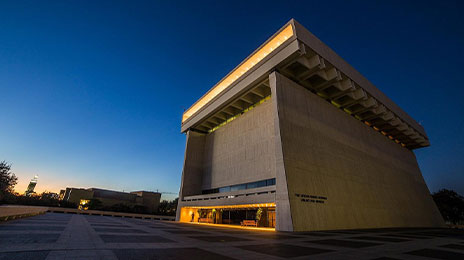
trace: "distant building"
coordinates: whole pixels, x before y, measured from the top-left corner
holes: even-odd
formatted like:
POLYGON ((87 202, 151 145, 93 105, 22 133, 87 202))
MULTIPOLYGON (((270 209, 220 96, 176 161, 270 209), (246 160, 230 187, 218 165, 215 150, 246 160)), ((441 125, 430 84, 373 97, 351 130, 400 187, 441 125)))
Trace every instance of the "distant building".
POLYGON ((32 178, 25 192, 25 195, 28 196, 29 196, 35 193, 34 190, 36 186, 38 179, 38 175, 35 175, 33 179, 32 178))
POLYGON ((157 211, 160 203, 161 193, 145 191, 135 191, 130 193, 94 188, 85 189, 81 188, 66 188, 66 190, 60 190, 60 199, 62 200, 80 205, 84 205, 93 199, 97 199, 101 202, 103 207, 110 207, 117 204, 123 204, 130 207, 139 206, 143 206, 149 214, 157 211))

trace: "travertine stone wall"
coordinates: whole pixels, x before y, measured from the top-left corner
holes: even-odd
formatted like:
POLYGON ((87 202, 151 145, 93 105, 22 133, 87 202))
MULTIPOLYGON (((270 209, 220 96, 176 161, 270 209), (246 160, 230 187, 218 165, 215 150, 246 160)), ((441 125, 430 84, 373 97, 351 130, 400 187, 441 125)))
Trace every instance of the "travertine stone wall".
POLYGON ((274 126, 274 120, 271 99, 266 101, 240 116, 205 137, 204 162, 204 169, 202 179, 203 184, 202 188, 207 189, 267 179, 275 177, 274 126))
POLYGON ((293 223, 290 205, 287 177, 284 161, 279 114, 280 109, 279 108, 280 104, 276 98, 281 95, 276 95, 276 91, 281 91, 281 87, 276 85, 280 83, 280 77, 278 80, 279 73, 270 73, 269 78, 270 86, 272 95, 275 136, 274 147, 275 145, 276 169, 276 193, 275 197, 276 203, 276 230, 283 231, 294 231, 293 223))
MULTIPOLYGON (((278 126, 282 150, 284 169, 279 171, 286 174, 291 214, 291 219, 285 222, 292 221, 294 231, 362 228, 442 226, 444 223, 431 197, 418 166, 414 153, 392 141, 294 82, 275 72, 270 77, 278 118, 278 126), (326 197, 325 203, 303 202, 301 195, 326 197)), ((280 201, 276 198, 278 209, 280 201)))
MULTIPOLYGON (((185 196, 200 195, 202 190, 267 179, 275 178, 275 154, 274 113, 270 99, 209 134, 187 131, 185 155, 180 194, 180 200, 178 206, 177 219, 178 221, 181 207, 193 204, 181 201, 185 196)), ((242 197, 234 203, 256 203, 256 198, 242 197)), ((267 197, 259 203, 275 201, 267 197)), ((216 203, 225 204, 229 203, 217 200, 216 203)), ((274 193, 268 196, 274 197, 274 193)))
POLYGON ((195 195, 201 194, 202 179, 203 171, 204 146, 205 142, 205 135, 203 134, 191 131, 187 132, 184 163, 182 177, 180 197, 195 195))
POLYGON ((179 221, 180 214, 183 204, 182 199, 186 196, 196 195, 201 194, 201 190, 203 169, 203 164, 205 136, 204 134, 199 133, 191 131, 187 131, 186 138, 186 143, 184 160, 181 184, 179 195, 179 202, 177 207, 176 216, 176 220, 179 221))

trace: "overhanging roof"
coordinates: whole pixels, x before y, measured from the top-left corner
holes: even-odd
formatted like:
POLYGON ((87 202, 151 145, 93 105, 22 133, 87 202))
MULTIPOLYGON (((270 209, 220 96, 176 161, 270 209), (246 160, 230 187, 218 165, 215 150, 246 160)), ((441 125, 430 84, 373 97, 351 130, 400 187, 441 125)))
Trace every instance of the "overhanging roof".
POLYGON ((183 114, 181 131, 184 132, 192 128, 213 129, 215 124, 220 124, 222 120, 227 120, 227 110, 240 108, 236 106, 242 102, 247 103, 251 97, 258 98, 264 91, 268 74, 275 69, 300 84, 371 127, 401 145, 411 149, 428 146, 429 142, 424 129, 418 123, 344 60, 296 21, 292 19, 203 96, 183 114))

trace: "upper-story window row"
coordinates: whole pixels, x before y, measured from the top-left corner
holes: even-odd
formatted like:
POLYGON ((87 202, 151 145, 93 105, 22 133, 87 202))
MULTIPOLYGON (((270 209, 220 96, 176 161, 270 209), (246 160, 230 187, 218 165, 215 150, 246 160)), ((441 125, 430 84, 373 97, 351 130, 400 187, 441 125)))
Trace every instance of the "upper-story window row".
POLYGON ((259 181, 235 185, 222 187, 213 189, 204 190, 203 189, 202 194, 206 194, 221 193, 235 191, 249 189, 257 188, 262 187, 271 186, 276 184, 276 180, 277 179, 273 178, 272 179, 268 179, 259 181))

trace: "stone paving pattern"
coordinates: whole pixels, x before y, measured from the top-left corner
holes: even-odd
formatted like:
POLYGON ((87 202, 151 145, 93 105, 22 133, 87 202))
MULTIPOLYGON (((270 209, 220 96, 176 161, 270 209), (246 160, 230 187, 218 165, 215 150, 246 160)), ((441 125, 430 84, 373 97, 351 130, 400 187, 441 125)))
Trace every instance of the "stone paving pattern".
POLYGON ((374 259, 464 259, 464 230, 444 229, 391 229, 355 230, 292 233, 257 231, 162 221, 109 217, 51 213, 38 216, 0 223, 0 259, 48 259, 197 259, 205 260, 212 259, 374 259))

